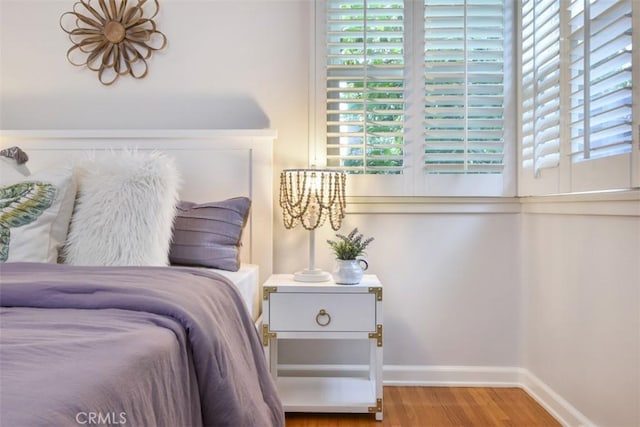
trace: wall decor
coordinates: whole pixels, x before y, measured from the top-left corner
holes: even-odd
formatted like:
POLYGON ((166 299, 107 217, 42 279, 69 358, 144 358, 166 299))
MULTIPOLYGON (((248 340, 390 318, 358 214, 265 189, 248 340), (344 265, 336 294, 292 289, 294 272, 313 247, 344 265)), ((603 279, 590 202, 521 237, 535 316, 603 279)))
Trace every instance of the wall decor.
POLYGON ((166 47, 167 37, 157 29, 154 19, 159 11, 159 1, 135 0, 130 2, 122 0, 80 0, 73 5, 72 11, 63 13, 60 18, 60 26, 69 36, 72 46, 67 52, 67 61, 76 66, 84 66, 98 73, 98 80, 105 85, 111 85, 121 76, 128 74, 137 79, 145 77, 148 71, 147 61, 154 51, 160 50, 166 47))

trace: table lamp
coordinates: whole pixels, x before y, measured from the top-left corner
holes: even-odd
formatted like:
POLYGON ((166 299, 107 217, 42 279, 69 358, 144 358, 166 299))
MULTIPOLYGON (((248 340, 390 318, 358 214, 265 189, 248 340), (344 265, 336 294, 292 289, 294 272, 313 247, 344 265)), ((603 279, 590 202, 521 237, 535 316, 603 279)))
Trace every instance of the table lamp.
POLYGON ((335 232, 340 228, 346 204, 345 195, 346 174, 340 171, 321 169, 286 169, 281 172, 279 203, 283 211, 283 219, 285 228, 290 229, 300 224, 306 229, 310 231, 309 246, 309 267, 294 274, 294 280, 304 282, 322 282, 331 280, 331 274, 315 267, 315 229, 323 225, 328 218, 332 228, 335 232))

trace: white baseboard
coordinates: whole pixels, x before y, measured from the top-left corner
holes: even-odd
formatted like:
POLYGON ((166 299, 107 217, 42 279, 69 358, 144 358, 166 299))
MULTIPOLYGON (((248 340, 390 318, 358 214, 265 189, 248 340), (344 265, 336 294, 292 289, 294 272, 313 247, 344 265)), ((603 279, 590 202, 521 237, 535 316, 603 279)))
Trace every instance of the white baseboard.
POLYGON ((521 373, 520 378, 520 387, 523 389, 543 407, 548 412, 562 424, 566 426, 585 427, 595 427, 594 423, 550 387, 529 371, 526 369, 520 369, 521 373))
MULTIPOLYGON (((445 366, 388 365, 383 366, 383 381, 385 385, 410 386, 481 386, 504 387, 520 387, 520 368, 512 367, 445 366)), ((333 364, 325 365, 288 364, 280 364, 279 369, 280 375, 287 376, 303 375, 316 376, 368 376, 368 365, 360 365, 333 364)))
MULTIPOLYGON (((454 366, 394 365, 384 365, 383 370, 383 384, 389 386, 454 386, 477 387, 517 387, 524 390, 564 426, 579 427, 592 427, 596 425, 557 393, 528 370, 517 367, 454 366)), ((365 365, 312 365, 286 364, 278 366, 280 375, 343 376, 366 376, 369 368, 365 365)))
POLYGON ((519 368, 513 367, 455 366, 425 366, 385 365, 383 369, 383 380, 385 385, 412 386, 470 386, 519 387, 519 368))

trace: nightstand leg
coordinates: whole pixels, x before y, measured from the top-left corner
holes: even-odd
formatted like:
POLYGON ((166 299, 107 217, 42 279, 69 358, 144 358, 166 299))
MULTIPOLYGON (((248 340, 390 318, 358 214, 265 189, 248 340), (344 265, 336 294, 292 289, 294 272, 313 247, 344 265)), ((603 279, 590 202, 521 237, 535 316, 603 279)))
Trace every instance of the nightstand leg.
POLYGON ((263 346, 264 355, 266 360, 267 366, 270 372, 271 370, 271 361, 270 346, 263 346))
MULTIPOLYGON (((382 401, 383 397, 383 386, 382 377, 383 357, 382 346, 378 346, 376 340, 370 340, 370 353, 369 368, 370 366, 369 378, 374 383, 376 398, 382 401)), ((375 413, 375 417, 377 421, 383 420, 383 410, 381 405, 380 411, 375 413)))
POLYGON ((263 346, 264 353, 269 371, 273 378, 276 379, 277 377, 277 351, 278 343, 276 339, 272 338, 273 339, 269 339, 267 346, 263 346))
POLYGON ((277 339, 271 339, 269 347, 270 359, 269 367, 272 378, 277 379, 278 375, 278 343, 277 339))
POLYGON ((377 394, 377 377, 376 354, 376 345, 375 340, 369 340, 370 346, 369 353, 369 379, 375 386, 376 392, 377 394))

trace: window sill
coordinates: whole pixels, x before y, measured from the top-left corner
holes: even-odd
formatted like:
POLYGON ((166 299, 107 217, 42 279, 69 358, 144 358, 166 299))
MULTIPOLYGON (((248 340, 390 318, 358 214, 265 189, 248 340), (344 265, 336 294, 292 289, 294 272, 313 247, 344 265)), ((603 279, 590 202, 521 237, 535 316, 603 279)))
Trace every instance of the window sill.
POLYGON ((347 214, 512 214, 517 213, 542 214, 589 215, 640 216, 640 189, 615 191, 565 194, 542 196, 520 197, 347 197, 347 214))
POLYGON ((488 214, 519 213, 521 209, 518 198, 512 197, 347 197, 347 213, 352 214, 441 214, 446 213, 475 214, 488 214))
POLYGON ((562 194, 543 196, 533 196, 520 198, 523 213, 534 214, 555 214, 588 215, 640 216, 640 190, 636 189, 634 190, 622 190, 578 193, 562 194))

